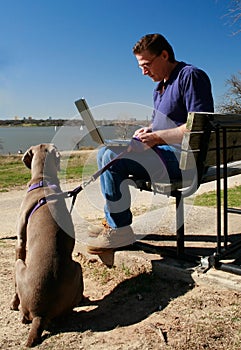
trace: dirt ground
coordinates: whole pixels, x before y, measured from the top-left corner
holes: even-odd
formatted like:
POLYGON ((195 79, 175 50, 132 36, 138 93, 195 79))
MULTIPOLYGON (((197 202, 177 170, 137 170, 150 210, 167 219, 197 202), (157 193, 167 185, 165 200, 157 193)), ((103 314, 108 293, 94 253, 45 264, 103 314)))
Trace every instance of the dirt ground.
MULTIPOLYGON (((67 317, 52 322, 42 335, 42 343, 35 349, 50 349, 117 350, 121 349, 140 350, 164 349, 171 350, 193 350, 210 349, 241 350, 241 293, 236 291, 223 288, 219 285, 187 283, 176 280, 170 281, 163 279, 152 271, 151 259, 139 259, 137 254, 131 258, 127 251, 116 252, 116 266, 111 269, 106 268, 98 259, 86 257, 82 253, 81 242, 77 242, 74 253, 74 258, 81 263, 83 270, 85 287, 84 292, 86 299, 85 304, 78 307, 67 317)), ((14 265, 15 227, 19 206, 25 190, 14 190, 7 193, 0 193, 1 226, 0 233, 0 293, 1 297, 0 312, 0 349, 24 349, 30 327, 21 323, 19 312, 10 310, 10 303, 14 292, 13 271, 14 265)), ((207 212, 200 209, 196 225, 201 226, 204 231, 209 229, 213 218, 207 216, 207 212)), ((92 211, 93 221, 99 219, 99 214, 92 211)))

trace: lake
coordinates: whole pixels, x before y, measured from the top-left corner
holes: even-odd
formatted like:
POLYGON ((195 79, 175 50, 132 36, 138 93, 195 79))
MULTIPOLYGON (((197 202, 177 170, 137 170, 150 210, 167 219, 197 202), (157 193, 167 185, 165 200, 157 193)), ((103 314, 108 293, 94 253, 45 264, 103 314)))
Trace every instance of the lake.
MULTIPOLYGON (((93 142, 85 127, 83 128, 76 126, 67 126, 57 127, 51 126, 53 127, 0 127, 0 154, 15 154, 20 151, 25 152, 30 146, 42 143, 54 143, 60 151, 77 149, 81 147, 87 147, 91 146, 96 148, 97 144, 93 142)), ((120 127, 112 126, 102 126, 101 129, 105 138, 111 139, 112 138, 130 138, 135 130, 141 126, 138 125, 132 125, 121 129, 120 127)))

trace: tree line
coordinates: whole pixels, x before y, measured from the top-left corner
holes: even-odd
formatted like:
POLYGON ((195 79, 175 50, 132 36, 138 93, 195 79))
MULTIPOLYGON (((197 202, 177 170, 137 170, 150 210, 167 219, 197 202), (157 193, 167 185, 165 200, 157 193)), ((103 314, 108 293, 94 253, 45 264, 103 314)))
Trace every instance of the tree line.
MULTIPOLYGON (((241 70, 236 73, 232 74, 230 78, 226 80, 227 91, 223 98, 223 102, 217 106, 218 111, 222 112, 233 113, 241 114, 241 70)), ((233 35, 239 35, 241 31, 241 0, 231 0, 229 9, 226 15, 229 20, 230 20, 232 28, 234 28, 233 35)))

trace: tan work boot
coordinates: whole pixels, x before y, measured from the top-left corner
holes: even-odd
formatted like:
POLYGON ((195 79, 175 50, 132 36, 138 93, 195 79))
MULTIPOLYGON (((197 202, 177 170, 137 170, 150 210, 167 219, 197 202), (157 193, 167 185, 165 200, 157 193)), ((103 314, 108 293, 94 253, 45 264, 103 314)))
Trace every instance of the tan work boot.
POLYGON ((99 255, 100 259, 108 266, 113 266, 114 260, 114 248, 125 246, 135 243, 135 237, 132 228, 128 226, 117 228, 112 228, 108 225, 106 221, 104 221, 101 226, 91 225, 88 229, 89 238, 87 242, 88 246, 87 247, 87 252, 90 254, 95 254, 99 255))

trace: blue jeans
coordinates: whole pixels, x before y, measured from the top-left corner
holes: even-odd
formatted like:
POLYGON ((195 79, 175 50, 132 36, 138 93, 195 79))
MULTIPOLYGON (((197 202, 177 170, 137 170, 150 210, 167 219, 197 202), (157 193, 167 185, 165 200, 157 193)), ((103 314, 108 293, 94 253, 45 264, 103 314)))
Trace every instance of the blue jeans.
MULTIPOLYGON (((180 151, 171 146, 166 145, 156 146, 156 152, 152 149, 145 150, 144 152, 128 152, 121 158, 112 164, 110 168, 103 173, 100 177, 101 189, 106 201, 104 209, 106 219, 110 227, 114 228, 126 226, 132 224, 132 214, 130 210, 131 200, 129 186, 130 180, 128 180, 129 175, 132 175, 136 178, 144 179, 148 181, 165 181, 170 182, 171 179, 181 178, 181 172, 179 168, 179 159, 180 151)), ((102 147, 99 151, 97 157, 97 162, 99 170, 103 167, 124 150, 123 148, 117 147, 102 147)))

